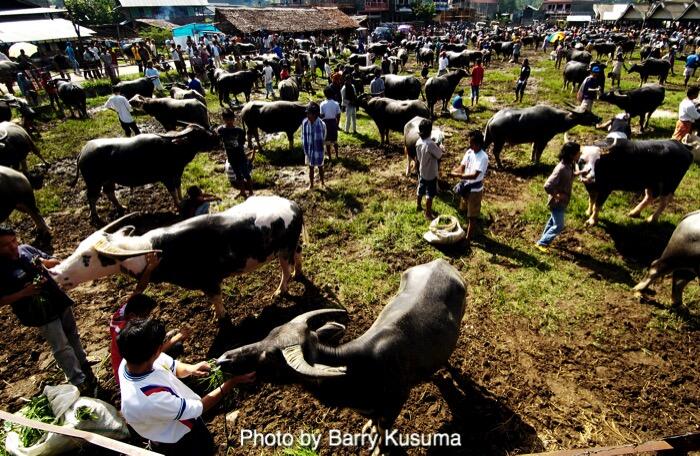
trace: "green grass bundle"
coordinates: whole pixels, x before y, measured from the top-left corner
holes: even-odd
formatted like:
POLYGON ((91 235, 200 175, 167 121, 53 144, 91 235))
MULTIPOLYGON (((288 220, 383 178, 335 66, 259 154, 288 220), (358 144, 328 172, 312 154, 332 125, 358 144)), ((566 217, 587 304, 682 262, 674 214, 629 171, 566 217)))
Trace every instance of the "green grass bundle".
MULTIPOLYGON (((48 398, 44 395, 40 395, 29 400, 28 404, 21 408, 19 413, 26 418, 46 423, 53 424, 56 419, 51 408, 48 398)), ((13 429, 18 433, 22 445, 26 448, 35 445, 46 432, 34 428, 22 426, 18 426, 13 429)))
POLYGON ((98 416, 93 409, 87 406, 81 406, 76 409, 75 416, 80 421, 97 421, 99 417, 98 416))
POLYGON ((220 366, 216 365, 216 360, 212 359, 208 361, 210 368, 210 372, 208 376, 199 378, 194 382, 207 393, 211 392, 222 385, 225 381, 226 377, 220 366))

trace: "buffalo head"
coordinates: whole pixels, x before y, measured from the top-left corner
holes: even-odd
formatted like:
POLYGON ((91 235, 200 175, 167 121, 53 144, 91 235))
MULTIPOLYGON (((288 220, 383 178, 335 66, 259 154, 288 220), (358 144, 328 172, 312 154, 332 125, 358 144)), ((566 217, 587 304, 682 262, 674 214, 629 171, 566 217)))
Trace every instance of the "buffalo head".
POLYGON ((81 242, 73 253, 59 264, 48 271, 60 287, 64 289, 71 289, 82 283, 121 272, 125 272, 134 275, 140 274, 146 268, 146 261, 144 257, 147 253, 155 252, 149 242, 137 236, 133 237, 129 236, 134 230, 134 226, 123 226, 124 222, 134 217, 137 213, 131 213, 107 225, 89 236, 81 242))
POLYGON ((628 69, 628 73, 632 73, 636 72, 639 73, 643 70, 643 66, 639 64, 634 64, 628 69))
POLYGON ((568 112, 567 117, 578 125, 590 126, 594 126, 602 121, 602 118, 589 111, 578 109, 569 109, 568 112))
POLYGON ((347 315, 345 310, 337 309, 323 309, 302 314, 285 324, 277 327, 270 332, 266 338, 261 341, 232 350, 226 352, 217 359, 217 364, 226 372, 233 375, 241 374, 253 371, 270 375, 280 374, 284 369, 291 368, 296 374, 313 378, 339 377, 345 375, 347 366, 326 366, 315 362, 322 341, 336 338, 344 332, 345 327, 339 323, 333 322, 322 324, 330 319, 339 317, 343 318, 347 315))

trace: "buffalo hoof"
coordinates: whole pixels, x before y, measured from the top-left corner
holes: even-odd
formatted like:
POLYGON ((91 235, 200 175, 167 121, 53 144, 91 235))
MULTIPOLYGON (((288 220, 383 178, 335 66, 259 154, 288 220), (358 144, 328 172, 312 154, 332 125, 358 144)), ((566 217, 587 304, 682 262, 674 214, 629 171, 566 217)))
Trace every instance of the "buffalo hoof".
POLYGON ((287 296, 288 294, 288 290, 283 290, 280 288, 278 288, 273 294, 271 300, 275 301, 276 300, 284 296, 287 296))
POLYGON ((652 222, 656 222, 658 218, 653 215, 651 215, 646 218, 646 221, 650 223, 652 222))
POLYGON ((593 219, 594 218, 589 218, 586 222, 585 224, 588 226, 595 226, 597 224, 597 220, 593 219))

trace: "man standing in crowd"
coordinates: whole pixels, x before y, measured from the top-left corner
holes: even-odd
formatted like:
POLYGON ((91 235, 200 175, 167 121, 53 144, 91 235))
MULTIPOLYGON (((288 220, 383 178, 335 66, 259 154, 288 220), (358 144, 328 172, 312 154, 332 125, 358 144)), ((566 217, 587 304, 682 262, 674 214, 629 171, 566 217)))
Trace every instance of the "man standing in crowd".
POLYGON ((480 212, 484 189, 483 182, 488 166, 488 156, 483 149, 483 136, 480 130, 474 130, 469 133, 469 139, 470 147, 467 151, 460 164, 451 171, 449 175, 462 179, 455 188, 455 192, 462 197, 460 208, 467 211, 468 225, 466 236, 467 241, 471 240, 480 212))
POLYGON ((127 137, 131 136, 132 130, 135 135, 139 135, 140 131, 131 114, 132 108, 128 100, 120 94, 120 90, 118 86, 113 86, 113 95, 109 98, 105 104, 105 108, 113 110, 117 113, 121 125, 127 137))
POLYGON ((9 228, 0 227, 0 307, 11 306, 21 325, 36 327, 49 344, 56 361, 70 383, 78 387, 82 394, 94 396, 97 383, 80 340, 72 309, 73 301, 59 288, 46 269, 58 265, 60 261, 31 246, 18 243, 15 231, 9 228))

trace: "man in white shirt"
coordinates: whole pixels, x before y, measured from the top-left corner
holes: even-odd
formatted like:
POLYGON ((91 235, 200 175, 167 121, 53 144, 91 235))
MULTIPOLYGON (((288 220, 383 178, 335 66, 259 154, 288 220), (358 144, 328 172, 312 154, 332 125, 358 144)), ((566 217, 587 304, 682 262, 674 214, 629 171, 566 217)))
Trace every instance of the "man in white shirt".
POLYGON ((124 130, 127 137, 131 136, 132 130, 135 135, 139 135, 140 131, 135 122, 131 114, 132 109, 128 100, 120 94, 120 90, 116 85, 113 89, 113 94, 107 101, 104 106, 105 108, 113 110, 117 113, 121 125, 124 130))
POLYGON ((484 189, 483 180, 488 167, 488 156, 483 149, 483 136, 480 130, 474 130, 469 133, 470 150, 469 148, 460 164, 451 171, 450 175, 462 179, 459 184, 455 187, 455 192, 459 194, 462 198, 460 206, 461 210, 467 209, 468 225, 466 239, 469 241, 472 237, 480 212, 484 189))
POLYGON ((424 119, 419 122, 418 128, 420 137, 416 143, 416 156, 418 167, 417 210, 422 210, 422 197, 426 195, 426 203, 424 215, 427 220, 432 220, 438 216, 433 212, 432 207, 433 198, 437 195, 437 185, 439 173, 439 161, 443 154, 443 150, 431 139, 432 127, 432 120, 424 119))
POLYGON ((442 51, 444 52, 441 52, 440 57, 438 61, 439 66, 438 71, 438 76, 442 76, 443 74, 447 73, 447 68, 449 64, 449 61, 446 55, 446 51, 442 51))
POLYGON ((700 117, 700 113, 695 105, 695 101, 700 93, 700 89, 696 86, 692 86, 687 89, 686 93, 687 97, 680 102, 679 107, 679 118, 676 124, 675 130, 673 134, 672 139, 680 141, 688 134, 692 132, 694 124, 700 117))
POLYGON ((326 127, 326 136, 324 142, 325 142, 326 150, 329 160, 332 158, 331 147, 335 149, 337 159, 339 155, 337 137, 338 129, 340 124, 341 110, 339 103, 333 99, 333 90, 329 87, 324 88, 324 95, 326 98, 320 105, 320 116, 326 127))
POLYGON ((162 352, 165 335, 164 323, 156 319, 134 319, 119 333, 117 344, 123 359, 118 370, 121 399, 121 412, 128 424, 142 437, 149 440, 152 449, 160 454, 181 456, 212 455, 216 450, 213 439, 201 417, 202 413, 213 407, 237 384, 254 381, 254 373, 231 378, 208 394, 201 398, 178 379, 190 376, 206 376, 210 371, 209 363, 205 361, 192 365, 177 361, 162 352))
POLYGON ((275 96, 272 81, 274 73, 272 68, 268 61, 266 62, 263 68, 263 74, 266 91, 266 100, 271 94, 274 99, 275 96))

